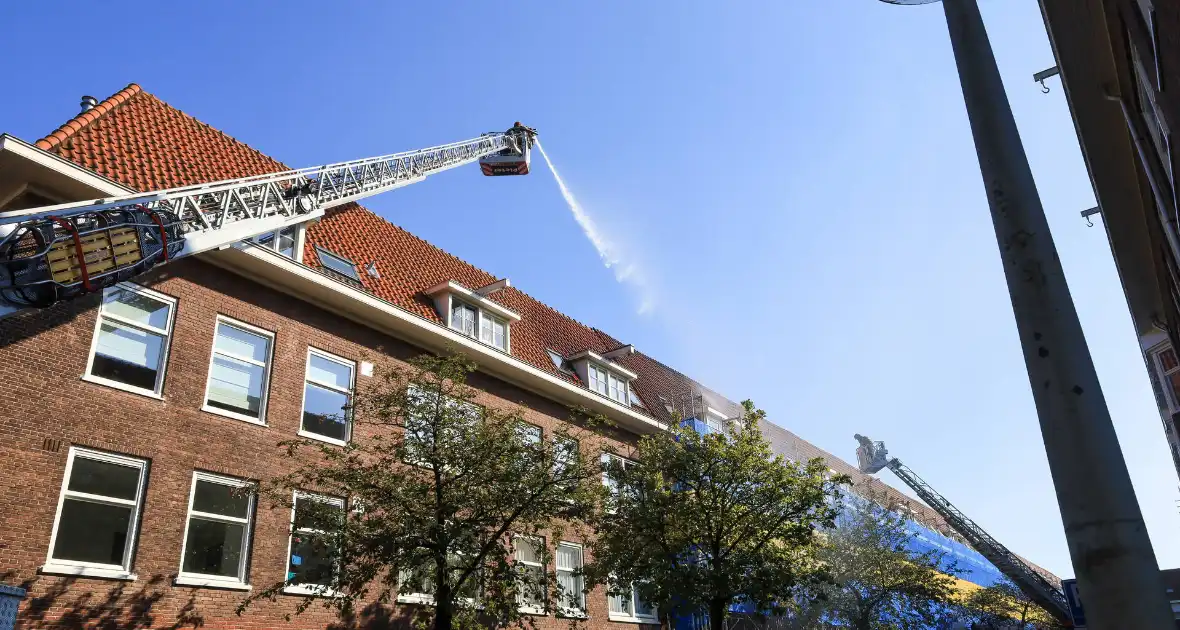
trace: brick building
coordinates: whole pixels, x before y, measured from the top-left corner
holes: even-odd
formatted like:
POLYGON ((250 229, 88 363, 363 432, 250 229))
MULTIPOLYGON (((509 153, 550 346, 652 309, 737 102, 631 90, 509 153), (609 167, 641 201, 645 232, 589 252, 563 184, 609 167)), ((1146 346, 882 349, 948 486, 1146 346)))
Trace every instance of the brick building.
POLYGON ((1180 153, 1171 130, 1180 126, 1180 4, 1166 0, 1039 0, 1090 177, 1151 380, 1176 469, 1180 474, 1180 360, 1176 357, 1180 341, 1180 239, 1178 235, 1177 176, 1180 165, 1180 153))
MULTIPOLYGON (((258 237, 253 242, 177 261, 99 294, 0 320, 0 362, 11 367, 0 403, 0 582, 29 587, 20 615, 25 626, 96 625, 107 619, 135 627, 169 627, 199 621, 207 628, 328 627, 339 620, 316 606, 287 623, 297 597, 258 603, 240 618, 233 610, 250 588, 281 581, 300 552, 291 534, 291 515, 231 498, 232 486, 281 473, 287 465, 275 443, 299 434, 337 444, 350 439, 350 427, 322 419, 374 374, 422 353, 459 348, 480 366, 471 381, 483 406, 524 408, 527 420, 549 433, 576 404, 603 413, 620 427, 611 438, 625 455, 640 435, 662 429, 677 413, 712 426, 735 414, 737 405, 619 340, 566 317, 500 279, 424 242, 354 203, 334 208, 318 221, 258 237)), ((0 135, 0 212, 285 170, 285 166, 159 100, 134 84, 87 110, 35 144, 0 135)), ((936 528, 937 515, 779 427, 766 425, 776 449, 793 458, 824 456, 834 468, 881 488, 936 528)), ((589 628, 625 628, 654 620, 642 601, 610 601, 601 589, 585 595, 589 628)), ((545 541, 557 550, 558 576, 586 559, 581 540, 545 541)), ((566 623, 551 616, 538 620, 541 628, 555 628, 566 623)))

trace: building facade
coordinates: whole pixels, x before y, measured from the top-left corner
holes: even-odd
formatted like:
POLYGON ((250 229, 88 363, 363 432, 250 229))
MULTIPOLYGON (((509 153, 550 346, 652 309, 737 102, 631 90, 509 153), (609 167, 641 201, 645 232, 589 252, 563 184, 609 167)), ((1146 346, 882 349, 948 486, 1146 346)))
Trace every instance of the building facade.
MULTIPOLYGON (((256 237, 249 242, 171 263, 104 292, 0 320, 0 362, 9 368, 0 403, 0 583, 27 587, 19 618, 26 627, 113 625, 121 627, 197 626, 209 628, 340 627, 334 615, 316 606, 288 621, 302 593, 256 604, 239 617, 234 610, 250 590, 276 583, 302 562, 301 537, 315 534, 292 529, 292 514, 237 498, 232 488, 287 472, 290 464, 275 443, 299 436, 339 445, 353 438, 351 425, 330 419, 351 394, 382 372, 423 353, 463 352, 479 366, 471 380, 482 406, 523 409, 526 420, 547 433, 567 420, 571 405, 606 414, 618 426, 609 438, 625 457, 641 435, 660 430, 677 417, 699 419, 707 428, 737 414, 734 403, 600 330, 576 322, 499 279, 405 232, 357 204, 345 204, 315 222, 256 237)), ((0 212, 287 170, 285 166, 159 100, 134 84, 87 109, 35 145, 0 135, 0 212)), ((907 504, 936 537, 937 514, 773 424, 764 428, 778 451, 791 458, 825 457, 834 468, 907 504)), ((655 622, 656 611, 634 598, 608 598, 600 588, 585 595, 588 628, 622 628, 655 622)), ((588 558, 583 539, 545 541, 557 559, 552 573, 570 575, 588 558)), ((540 615, 538 626, 555 628, 567 621, 540 615)), ((337 500, 309 495, 298 500, 337 500)))
POLYGON ((1163 0, 1040 0, 1041 7, 1090 177, 1159 407, 1165 435, 1178 473, 1180 469, 1180 362, 1176 353, 1180 339, 1180 235, 1178 231, 1177 178, 1180 173, 1180 149, 1172 132, 1180 123, 1180 4, 1163 0))

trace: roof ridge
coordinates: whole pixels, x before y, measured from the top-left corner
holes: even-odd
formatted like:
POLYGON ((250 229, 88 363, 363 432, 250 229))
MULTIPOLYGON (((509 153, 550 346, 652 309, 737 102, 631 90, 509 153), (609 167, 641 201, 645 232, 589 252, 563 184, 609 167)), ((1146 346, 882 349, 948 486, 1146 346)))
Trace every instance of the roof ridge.
POLYGON ((126 87, 107 98, 90 109, 79 114, 62 125, 55 131, 36 142, 35 146, 43 150, 49 150, 63 143, 75 134, 96 121, 111 111, 124 104, 137 95, 143 93, 142 87, 135 83, 130 83, 126 87))

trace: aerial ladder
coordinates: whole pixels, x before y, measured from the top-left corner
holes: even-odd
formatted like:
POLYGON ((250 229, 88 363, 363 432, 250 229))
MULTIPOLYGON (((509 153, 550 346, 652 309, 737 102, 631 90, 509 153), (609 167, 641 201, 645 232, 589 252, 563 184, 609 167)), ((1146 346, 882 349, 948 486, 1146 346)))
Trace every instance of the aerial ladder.
POLYGON ((980 527, 896 458, 890 458, 883 442, 874 442, 858 433, 855 437, 859 444, 857 451, 858 468, 862 473, 873 475, 886 467, 911 488, 927 504, 931 507, 978 552, 1009 579, 1028 597, 1066 627, 1073 627, 1070 610, 1065 596, 1061 589, 1035 570, 980 527))
POLYGON ((321 217, 327 209, 416 183, 431 175, 478 161, 482 173, 487 176, 526 175, 529 171, 531 149, 536 141, 536 131, 517 122, 508 131, 487 133, 472 139, 430 148, 308 168, 94 200, 0 213, 0 318, 28 308, 42 308, 90 293, 144 273, 160 264, 212 250, 221 249, 262 234, 321 217))

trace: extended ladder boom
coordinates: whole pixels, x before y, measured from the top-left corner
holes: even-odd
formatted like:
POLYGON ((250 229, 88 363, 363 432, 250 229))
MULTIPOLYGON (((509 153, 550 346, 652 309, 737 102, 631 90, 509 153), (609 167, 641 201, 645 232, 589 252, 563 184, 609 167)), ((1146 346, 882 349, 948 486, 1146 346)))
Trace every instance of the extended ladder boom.
POLYGON ((888 468, 912 489, 925 502, 936 511, 976 550, 1013 582, 1025 595, 1068 627, 1073 625, 1068 605, 1063 592, 975 523, 911 470, 895 458, 889 458, 883 442, 874 442, 858 434, 856 438, 860 444, 857 450, 859 469, 866 474, 873 474, 884 468, 888 468))
POLYGON ((322 216, 326 209, 415 183, 437 173, 493 156, 515 155, 525 163, 536 132, 517 123, 512 129, 436 147, 321 166, 158 191, 11 212, 0 216, 0 317, 25 307, 44 307, 63 299, 72 298, 141 274, 157 264, 233 244, 250 237, 322 216))

